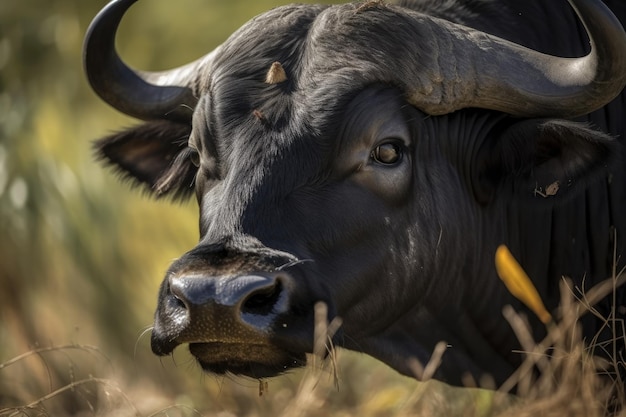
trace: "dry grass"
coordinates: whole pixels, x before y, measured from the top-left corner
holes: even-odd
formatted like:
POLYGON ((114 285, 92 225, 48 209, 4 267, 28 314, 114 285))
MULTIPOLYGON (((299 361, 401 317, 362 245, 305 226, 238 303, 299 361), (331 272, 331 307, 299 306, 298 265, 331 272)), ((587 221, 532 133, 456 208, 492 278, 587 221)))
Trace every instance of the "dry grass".
MULTIPOLYGON (((533 341, 525 321, 511 309, 505 309, 504 315, 515 331, 525 351, 526 359, 522 365, 499 390, 506 391, 514 385, 518 385, 518 395, 522 400, 520 404, 504 412, 502 416, 587 416, 592 417, 618 413, 626 403, 624 395, 624 382, 618 376, 621 368, 622 375, 626 365, 622 359, 615 356, 610 361, 594 355, 594 346, 588 346, 583 342, 578 322, 582 311, 586 311, 585 302, 604 290, 608 283, 604 283, 590 291, 586 300, 575 301, 568 285, 564 282, 562 286, 562 295, 561 320, 550 325, 548 334, 545 339, 537 343, 533 341), (532 372, 538 368, 539 374, 532 372)), ((621 334, 615 333, 614 345, 620 342, 616 339, 626 337, 621 323, 621 334)), ((615 316, 605 320, 615 325, 615 316)), ((626 409, 618 415, 626 416, 626 409)))
MULTIPOLYGON (((102 352, 93 346, 73 345, 35 349, 0 364, 0 416, 57 416, 61 415, 100 416, 282 416, 287 417, 346 416, 497 416, 507 417, 536 416, 565 416, 598 417, 610 414, 626 417, 624 382, 615 376, 626 368, 624 359, 615 355, 611 361, 594 356, 594 346, 584 345, 577 320, 586 312, 594 314, 593 303, 626 281, 623 273, 577 297, 565 280, 562 286, 562 303, 559 318, 549 326, 547 337, 539 342, 533 340, 525 319, 510 308, 503 312, 521 342, 527 360, 498 391, 450 387, 429 379, 438 365, 443 350, 437 350, 429 364, 414 363, 414 369, 426 382, 419 383, 399 376, 363 357, 339 358, 346 353, 335 349, 329 341, 341 322, 325 323, 325 305, 319 305, 317 310, 316 353, 310 356, 308 368, 294 376, 286 377, 293 385, 284 385, 274 380, 257 382, 228 378, 217 381, 219 388, 214 396, 207 395, 207 404, 193 403, 184 397, 174 398, 148 385, 123 386, 124 375, 116 377, 114 367, 102 352), (206 405, 217 398, 223 400, 225 406, 220 409, 206 405), (507 394, 516 384, 518 388, 518 396, 507 394)), ((625 338, 624 325, 614 315, 603 320, 614 329, 614 342, 625 338)))

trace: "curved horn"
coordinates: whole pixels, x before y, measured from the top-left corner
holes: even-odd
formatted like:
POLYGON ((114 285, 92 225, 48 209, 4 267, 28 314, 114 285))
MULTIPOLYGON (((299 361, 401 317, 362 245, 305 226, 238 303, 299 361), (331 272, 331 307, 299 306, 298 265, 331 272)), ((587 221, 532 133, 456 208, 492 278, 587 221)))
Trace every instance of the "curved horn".
POLYGON ((161 72, 145 72, 132 70, 121 60, 115 48, 115 33, 124 14, 136 0, 113 0, 95 17, 87 31, 83 48, 83 60, 85 72, 92 87, 103 100, 121 112, 143 120, 164 119, 187 121, 191 119, 192 110, 197 102, 192 89, 198 70, 211 61, 211 54, 179 68, 161 72))
POLYGON ((439 45, 437 68, 425 79, 418 80, 418 86, 407 86, 411 103, 431 114, 445 114, 462 108, 477 107, 501 111, 517 116, 529 117, 542 116, 554 116, 575 117, 594 111, 608 103, 620 93, 626 84, 626 33, 617 19, 603 3, 597 0, 568 0, 583 23, 591 42, 591 52, 582 58, 561 58, 541 53, 493 36, 458 25, 445 25, 446 37, 439 45))

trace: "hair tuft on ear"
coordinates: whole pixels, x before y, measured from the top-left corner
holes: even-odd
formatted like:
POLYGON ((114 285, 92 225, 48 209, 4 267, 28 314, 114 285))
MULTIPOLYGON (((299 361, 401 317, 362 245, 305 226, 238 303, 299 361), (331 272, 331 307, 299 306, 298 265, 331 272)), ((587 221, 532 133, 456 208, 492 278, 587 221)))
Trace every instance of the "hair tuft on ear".
POLYGON ((195 178, 197 172, 197 168, 194 164, 190 162, 193 150, 186 148, 179 153, 170 165, 167 170, 163 173, 154 187, 155 197, 160 198, 165 196, 170 197, 174 200, 185 200, 194 192, 195 178))

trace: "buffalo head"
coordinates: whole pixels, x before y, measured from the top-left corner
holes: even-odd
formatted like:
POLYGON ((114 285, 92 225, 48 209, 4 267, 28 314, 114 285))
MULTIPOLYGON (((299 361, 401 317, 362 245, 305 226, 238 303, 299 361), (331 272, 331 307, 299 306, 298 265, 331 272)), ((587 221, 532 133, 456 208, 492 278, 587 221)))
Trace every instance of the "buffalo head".
POLYGON ((153 352, 165 356, 184 343, 207 371, 266 377, 303 364, 313 348, 314 306, 320 300, 328 305, 328 320, 339 316, 344 322, 333 343, 370 354, 409 375, 408 357, 427 361, 436 343, 445 339, 449 347, 437 377, 458 384, 463 373, 491 373, 500 382, 515 367, 515 338, 500 317, 501 305, 514 302, 494 277, 492 256, 507 225, 499 218, 504 201, 512 195, 535 197, 534 191, 559 183, 566 195, 570 184, 580 184, 608 160, 613 144, 610 138, 583 125, 552 118, 585 115, 612 100, 626 84, 626 34, 600 1, 571 0, 587 29, 593 47, 589 55, 577 59, 549 56, 475 30, 402 7, 376 2, 330 6, 295 5, 278 8, 252 19, 210 54, 183 67, 160 73, 133 71, 120 60, 114 48, 115 31, 123 15, 136 0, 114 0, 94 19, 86 38, 84 59, 89 82, 102 98, 122 112, 146 120, 144 124, 101 140, 97 145, 100 155, 159 196, 196 194, 200 210, 200 243, 173 263, 161 286, 152 337, 153 352))

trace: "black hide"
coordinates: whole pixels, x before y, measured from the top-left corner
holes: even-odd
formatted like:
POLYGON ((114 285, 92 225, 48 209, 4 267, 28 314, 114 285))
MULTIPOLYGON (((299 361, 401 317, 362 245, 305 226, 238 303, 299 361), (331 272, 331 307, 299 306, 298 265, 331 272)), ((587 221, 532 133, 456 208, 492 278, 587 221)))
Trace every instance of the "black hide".
MULTIPOLYGON (((494 256, 497 245, 506 244, 528 272, 549 309, 555 310, 559 301, 559 281, 566 275, 576 287, 587 289, 612 275, 616 249, 618 271, 626 261, 626 165, 624 161, 624 93, 600 110, 574 120, 545 118, 521 119, 492 110, 466 109, 443 115, 431 116, 408 102, 405 86, 378 76, 378 67, 407 55, 404 44, 419 44, 424 56, 436 56, 434 39, 403 39, 403 44, 377 44, 378 17, 388 7, 375 2, 345 7, 343 15, 325 6, 284 6, 253 19, 220 47, 210 67, 199 74, 193 88, 199 100, 191 122, 153 121, 102 140, 97 145, 100 156, 159 196, 185 196, 195 191, 201 210, 199 243, 171 266, 161 287, 152 339, 154 353, 169 354, 179 344, 187 344, 205 369, 264 378, 305 363, 304 353, 313 351, 313 307, 320 300, 329 306, 328 320, 339 316, 344 323, 333 339, 335 345, 367 353, 410 376, 409 358, 427 362, 437 342, 445 341, 448 346, 435 378, 459 385, 466 372, 478 380, 486 373, 501 384, 520 363, 519 343, 501 313, 506 304, 527 315, 537 337, 546 330, 536 317, 509 294, 494 272, 494 256), (363 50, 345 49, 343 43, 361 25, 370 25, 359 28, 363 50), (266 80, 272 62, 280 62, 286 78, 269 84, 266 80), (349 16, 364 15, 358 26, 349 16), (356 65, 367 56, 369 65, 356 65)), ((415 10, 476 28, 543 52, 563 56, 581 56, 589 52, 584 30, 566 1, 423 1, 407 2, 415 10)), ((603 327, 590 313, 582 320, 586 337, 591 338, 603 327)), ((620 319, 626 318, 625 290, 618 289, 616 311, 620 319)), ((595 307, 606 318, 612 309, 610 296, 595 307)), ((607 2, 622 20, 626 15, 621 1, 607 2)), ((612 330, 605 327, 599 341, 610 339, 612 330)), ((623 338, 617 348, 624 354, 623 338)))

